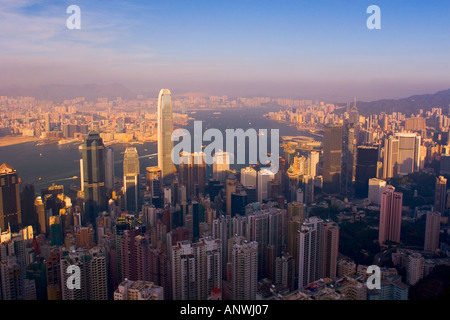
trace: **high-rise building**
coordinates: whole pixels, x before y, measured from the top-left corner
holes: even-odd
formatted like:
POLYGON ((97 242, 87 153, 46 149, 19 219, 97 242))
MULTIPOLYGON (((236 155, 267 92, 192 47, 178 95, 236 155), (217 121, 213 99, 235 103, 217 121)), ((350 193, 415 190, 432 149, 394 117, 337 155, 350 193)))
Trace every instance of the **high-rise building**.
POLYGON ((114 166, 114 151, 113 149, 109 147, 105 147, 105 187, 109 195, 111 193, 114 187, 114 179, 115 175, 114 166))
POLYGON ((258 287, 258 277, 257 279, 258 271, 258 242, 253 241, 249 242, 241 238, 240 240, 234 243, 231 249, 231 282, 232 300, 255 300, 258 287))
POLYGON ((368 193, 368 197, 371 203, 378 205, 382 204, 381 203, 381 195, 384 191, 386 187, 386 181, 384 180, 379 179, 375 178, 370 178, 372 179, 369 179, 368 193))
POLYGON ((274 281, 275 285, 280 285, 285 288, 290 292, 294 290, 295 286, 295 259, 291 255, 287 253, 283 253, 282 255, 276 258, 275 265, 275 277, 274 281))
POLYGON ((424 270, 424 258, 421 254, 417 253, 413 253, 408 256, 407 271, 407 283, 410 285, 415 285, 419 280, 423 278, 424 270))
POLYGON ((355 180, 357 153, 356 145, 357 143, 357 130, 354 123, 350 121, 345 121, 342 132, 342 165, 341 184, 341 188, 342 192, 346 195, 353 195, 353 184, 355 180))
POLYGON ((383 179, 387 179, 397 177, 399 170, 399 139, 392 136, 388 137, 390 138, 385 139, 384 149, 383 164, 383 179))
POLYGON ((256 186, 257 182, 257 173, 255 169, 251 167, 241 168, 241 180, 240 180, 242 185, 247 187, 250 186, 256 186))
POLYGON ((340 191, 341 173, 342 151, 342 127, 340 126, 328 125, 324 127, 323 157, 323 182, 324 192, 331 194, 337 193, 340 191))
POLYGON ((229 171, 230 170, 231 154, 228 152, 222 151, 220 150, 214 154, 213 159, 213 178, 221 183, 225 185, 225 181, 229 171))
POLYGON ((103 141, 98 132, 92 130, 88 135, 85 142, 82 146, 83 162, 83 177, 84 191, 85 209, 84 207, 85 217, 84 221, 95 225, 95 221, 98 214, 106 210, 107 203, 106 202, 105 175, 105 155, 103 141))
POLYGON ((17 171, 11 166, 5 163, 0 166, 0 229, 5 230, 10 226, 13 231, 18 231, 20 226, 22 223, 22 218, 20 196, 20 180, 17 171))
POLYGON ((172 101, 170 89, 161 89, 159 93, 157 110, 158 114, 157 122, 158 142, 158 166, 161 170, 161 174, 164 185, 170 185, 172 182, 174 172, 173 167, 173 163, 171 155, 173 147, 173 142, 171 138, 173 127, 172 101))
POLYGON ((395 133, 395 137, 399 140, 398 167, 398 175, 406 175, 410 173, 418 171, 420 167, 420 156, 421 140, 421 136, 414 133, 395 133))
POLYGON ((299 232, 299 255, 298 288, 300 289, 313 282, 321 278, 323 274, 324 258, 323 248, 324 242, 323 238, 324 234, 323 229, 323 220, 316 217, 311 217, 304 221, 299 232))
POLYGON ((389 185, 381 195, 380 219, 379 228, 379 238, 378 240, 381 246, 387 241, 390 241, 399 243, 400 241, 401 224, 402 206, 402 202, 403 194, 399 192, 396 192, 394 187, 389 185))
POLYGON ((173 300, 206 300, 214 288, 222 289, 222 267, 221 260, 222 256, 221 249, 221 242, 217 239, 206 238, 194 243, 187 241, 179 242, 171 247, 172 288, 173 300))
POLYGON ((265 258, 266 254, 265 250, 269 242, 268 235, 269 237, 269 216, 267 211, 258 211, 254 213, 247 216, 248 220, 246 237, 251 241, 256 241, 258 244, 258 279, 264 278, 266 268, 265 264, 266 260, 265 258))
POLYGON ((185 185, 187 195, 189 199, 193 199, 194 196, 198 196, 200 194, 205 194, 206 174, 206 164, 204 158, 204 153, 202 152, 188 153, 190 152, 183 151, 181 154, 181 162, 179 166, 179 171, 180 183, 185 185))
POLYGON ((21 208, 23 225, 27 226, 32 225, 36 228, 38 223, 38 218, 34 206, 34 202, 36 198, 34 184, 25 184, 22 191, 20 198, 21 198, 21 208))
POLYGON ((236 193, 237 184, 238 182, 236 176, 232 173, 231 173, 227 176, 226 181, 226 189, 225 187, 226 195, 226 212, 228 216, 229 216, 233 215, 232 208, 232 194, 236 193))
POLYGON ((447 185, 447 179, 442 176, 440 176, 436 178, 435 191, 434 210, 443 214, 446 212, 446 207, 447 185))
POLYGON ((362 146, 358 146, 357 151, 356 171, 355 180, 355 196, 359 198, 368 198, 369 179, 376 178, 377 174, 378 147, 362 146))
POLYGON ((318 173, 319 156, 319 152, 315 151, 311 151, 308 155, 308 174, 312 177, 314 178, 318 173))
POLYGON ((262 203, 265 200, 269 198, 269 182, 273 180, 275 177, 271 170, 263 169, 258 172, 257 179, 257 186, 258 202, 262 203))
POLYGON ((428 212, 426 216, 426 227, 425 231, 424 250, 425 251, 434 253, 439 247, 440 222, 441 216, 440 212, 428 212))
POLYGON ((323 238, 324 242, 323 252, 324 256, 323 260, 324 262, 324 266, 323 277, 327 277, 333 280, 337 278, 337 263, 339 243, 339 226, 334 222, 330 221, 326 221, 323 226, 324 234, 323 238))
POLYGON ((139 195, 139 175, 140 171, 139 166, 139 157, 137 151, 135 147, 127 147, 124 154, 123 170, 124 178, 124 191, 125 205, 126 211, 133 213, 139 212, 140 208, 139 195))

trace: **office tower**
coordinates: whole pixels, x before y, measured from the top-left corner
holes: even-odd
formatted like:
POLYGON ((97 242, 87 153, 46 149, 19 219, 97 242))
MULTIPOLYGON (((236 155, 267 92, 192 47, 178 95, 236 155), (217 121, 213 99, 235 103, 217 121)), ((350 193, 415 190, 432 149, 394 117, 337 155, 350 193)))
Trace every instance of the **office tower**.
POLYGON ((370 180, 369 178, 368 189, 368 197, 371 203, 372 203, 379 206, 381 203, 381 195, 384 191, 386 187, 386 181, 384 180, 379 179, 375 178, 371 178, 370 180))
POLYGON ((385 139, 384 147, 383 166, 383 179, 387 179, 392 178, 397 176, 399 172, 399 139, 393 136, 388 137, 390 138, 385 139))
POLYGON ((329 125, 324 127, 323 157, 323 180, 324 192, 331 194, 339 193, 340 187, 342 154, 342 126, 331 126, 329 125))
POLYGON ((50 216, 49 219, 49 225, 50 233, 51 245, 54 246, 61 246, 63 243, 63 229, 61 221, 61 216, 57 215, 59 216, 50 216))
POLYGON ((446 205, 447 183, 447 179, 442 176, 440 176, 436 178, 435 191, 434 210, 441 213, 441 214, 445 214, 446 210, 446 205))
POLYGON ((395 133, 395 137, 399 140, 398 165, 399 170, 398 171, 398 175, 406 175, 410 173, 418 171, 420 167, 420 156, 421 140, 421 136, 414 133, 395 133))
POLYGON ((38 219, 37 215, 35 211, 34 202, 36 198, 35 193, 35 189, 33 184, 25 184, 20 197, 21 199, 21 203, 22 221, 24 226, 32 225, 35 229, 38 223, 38 219))
POLYGON ((149 191, 151 199, 151 203, 156 206, 154 207, 161 208, 162 206, 161 198, 162 188, 162 176, 161 169, 157 166, 154 167, 146 167, 146 180, 147 190, 149 191))
POLYGON ((173 167, 173 163, 171 155, 173 147, 173 142, 171 138, 173 127, 172 101, 170 89, 161 89, 158 97, 157 116, 158 156, 158 166, 161 170, 163 185, 170 185, 172 182, 174 172, 173 167))
POLYGON ((355 171, 357 156, 357 151, 356 147, 357 141, 356 137, 357 137, 356 131, 355 124, 349 121, 345 121, 342 132, 342 165, 341 184, 341 188, 342 192, 346 195, 353 195, 353 184, 355 180, 355 171))
POLYGON ((246 191, 242 188, 243 189, 237 189, 237 191, 236 192, 231 194, 231 216, 233 217, 237 214, 241 215, 245 215, 245 208, 248 203, 248 199, 246 191))
POLYGON ((205 300, 214 288, 222 289, 222 265, 221 261, 222 255, 221 250, 221 242, 217 239, 206 238, 194 243, 187 241, 179 242, 171 247, 172 283, 173 300, 205 300))
POLYGON ((103 141, 98 132, 92 130, 88 135, 85 142, 82 146, 83 162, 83 172, 84 194, 85 206, 84 210, 85 214, 85 223, 90 223, 94 225, 97 215, 106 209, 105 171, 105 155, 103 141))
POLYGON ((47 230, 46 225, 46 220, 45 207, 41 196, 36 197, 34 204, 38 220, 38 228, 39 226, 38 233, 46 234, 47 230))
POLYGON ((334 222, 330 221, 326 221, 323 226, 324 234, 323 238, 324 240, 323 255, 324 253, 324 268, 323 277, 327 277, 333 280, 337 278, 337 263, 339 243, 339 226, 334 222))
POLYGON ((206 174, 206 163, 204 159, 204 153, 202 152, 188 153, 190 152, 183 151, 181 154, 181 162, 179 168, 180 183, 186 185, 186 192, 189 199, 192 199, 200 194, 205 194, 206 174))
POLYGON ((242 185, 247 187, 252 186, 256 186, 257 182, 257 173, 255 169, 251 167, 241 168, 241 175, 240 180, 242 185))
POLYGON ((269 238, 268 240, 269 232, 269 216, 267 212, 258 211, 247 216, 248 221, 247 228, 247 232, 246 237, 251 241, 256 241, 258 244, 258 279, 264 278, 266 267, 265 262, 266 248, 269 243, 269 238))
POLYGON ((137 213, 140 209, 139 196, 139 157, 137 151, 135 147, 127 147, 124 154, 123 170, 124 176, 124 191, 125 205, 126 211, 133 213, 137 213))
POLYGON ((403 194, 399 192, 395 192, 395 187, 388 185, 381 196, 380 218, 379 229, 379 238, 378 240, 381 246, 387 241, 399 243, 400 241, 401 221, 402 209, 402 202, 403 194))
POLYGON ((105 147, 105 187, 109 195, 110 194, 111 194, 114 187, 114 179, 115 175, 114 166, 114 151, 113 149, 109 147, 105 147))
POLYGON ((423 278, 424 268, 424 262, 425 262, 424 258, 421 254, 417 253, 413 253, 408 256, 407 271, 407 283, 410 285, 415 285, 419 280, 423 278))
POLYGON ((46 132, 50 132, 51 130, 50 113, 46 113, 45 116, 45 130, 46 132))
POLYGON ((269 195, 269 181, 272 181, 275 177, 275 176, 271 171, 266 169, 263 169, 258 172, 257 179, 257 184, 258 202, 262 203, 264 200, 268 199, 269 195))
POLYGON ((440 223, 441 216, 440 212, 428 212, 426 216, 426 227, 425 231, 424 250, 430 252, 435 253, 439 246, 440 223))
POLYGON ((160 286, 156 285, 153 282, 138 280, 139 281, 125 280, 120 283, 120 284, 114 293, 114 300, 164 300, 164 288, 160 286))
POLYGON ((358 146, 357 151, 356 171, 355 180, 355 196, 359 198, 368 198, 369 179, 376 178, 377 174, 378 147, 362 146, 358 146))
POLYGON ((312 217, 305 220, 302 225, 299 234, 299 256, 298 269, 299 267, 298 276, 298 288, 300 289, 313 282, 319 279, 323 276, 324 256, 323 249, 324 243, 323 220, 316 217, 312 217))
POLYGON ((315 151, 311 151, 308 155, 308 174, 314 178, 318 174, 319 156, 319 152, 315 151))
POLYGON ((274 285, 280 285, 284 288, 286 288, 289 292, 294 291, 295 285, 295 259, 288 253, 283 253, 282 255, 276 258, 275 265, 275 274, 274 285))
POLYGON ((11 166, 5 163, 0 166, 0 229, 5 230, 10 226, 13 231, 18 231, 22 222, 22 218, 20 198, 20 180, 17 171, 11 166))
POLYGON ((240 238, 233 246, 231 250, 231 282, 232 300, 255 300, 258 287, 258 266, 259 262, 258 257, 258 249, 259 245, 256 241, 249 242, 240 238))
POLYGON ((236 192, 237 183, 238 183, 236 176, 232 173, 227 176, 226 181, 226 190, 225 188, 226 194, 226 214, 229 216, 233 215, 232 214, 232 194, 236 192))
POLYGON ((229 152, 219 151, 214 154, 213 159, 213 178, 221 183, 225 185, 225 181, 227 176, 230 169, 231 154, 229 152))

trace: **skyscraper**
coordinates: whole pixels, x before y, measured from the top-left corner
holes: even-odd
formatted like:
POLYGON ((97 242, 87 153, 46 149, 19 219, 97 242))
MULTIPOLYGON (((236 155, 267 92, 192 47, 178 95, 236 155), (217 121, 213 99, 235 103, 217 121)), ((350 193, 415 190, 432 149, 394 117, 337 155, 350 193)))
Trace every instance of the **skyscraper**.
POLYGON ((179 171, 180 183, 185 185, 188 198, 191 199, 199 194, 205 194, 206 174, 206 164, 204 158, 204 153, 202 152, 188 153, 190 152, 183 151, 181 154, 181 162, 179 166, 179 171))
POLYGON ((219 150, 219 151, 214 154, 213 159, 213 178, 217 180, 221 183, 225 185, 225 181, 229 170, 230 170, 230 161, 231 154, 227 152, 219 150))
POLYGON ((356 164, 357 157, 356 138, 357 137, 355 125, 352 121, 345 121, 344 124, 342 138, 342 165, 341 184, 342 192, 346 195, 353 195, 353 184, 355 180, 356 164))
POLYGON ((234 244, 231 250, 231 280, 232 300, 255 300, 258 286, 258 280, 257 276, 258 272, 258 242, 253 241, 251 242, 244 240, 240 237, 235 237, 238 239, 234 244))
POLYGON ((408 256, 407 271, 407 283, 411 285, 415 285, 421 278, 422 280, 424 269, 424 258, 421 254, 417 253, 413 253, 408 256))
POLYGON ((441 216, 440 212, 428 212, 426 216, 426 225, 425 234, 424 247, 424 251, 432 252, 434 253, 439 247, 440 222, 441 216))
POLYGON ((377 173, 378 147, 362 146, 358 146, 357 151, 356 171, 355 180, 355 193, 356 197, 361 198, 368 198, 369 179, 376 178, 377 173))
POLYGON ((421 136, 414 133, 396 133, 395 136, 399 141, 398 166, 399 169, 398 174, 401 175, 406 175, 410 173, 418 171, 420 167, 420 160, 421 136))
POLYGON ((395 188, 392 186, 387 186, 381 197, 380 219, 379 226, 379 238, 378 240, 381 246, 387 241, 400 242, 401 221, 402 209, 402 202, 403 194, 399 192, 395 192, 395 188))
POLYGON ((378 205, 380 205, 381 201, 381 195, 384 191, 386 187, 386 181, 384 180, 379 179, 375 178, 370 178, 369 181, 368 197, 371 203, 378 205))
POLYGON ((140 171, 139 166, 139 157, 137 151, 135 147, 127 147, 124 154, 123 170, 124 176, 124 191, 125 205, 126 211, 135 213, 139 211, 139 175, 140 171))
POLYGON ((266 169, 263 169, 258 172, 257 179, 257 186, 258 202, 262 202, 261 203, 265 200, 269 198, 269 187, 268 183, 273 180, 275 176, 271 171, 266 169))
POLYGON ((442 176, 438 176, 440 177, 436 177, 435 192, 434 210, 443 214, 446 212, 446 206, 447 184, 447 179, 442 176))
POLYGON ((115 177, 114 168, 114 151, 113 149, 109 147, 105 147, 105 187, 109 195, 111 193, 114 186, 114 175, 115 177))
POLYGON ((95 225, 95 221, 98 214, 106 209, 105 171, 105 155, 103 141, 98 132, 96 131, 90 131, 83 146, 82 147, 83 161, 83 176, 85 208, 85 222, 89 222, 95 225))
POLYGON ((398 164, 399 158, 399 139, 391 136, 387 139, 385 139, 384 149, 383 164, 383 179, 389 179, 387 178, 397 177, 399 168, 398 164))
POLYGON ((11 166, 5 163, 0 166, 0 229, 3 230, 8 229, 9 225, 13 231, 18 231, 19 227, 22 222, 22 218, 20 196, 20 183, 17 171, 11 166))
POLYGON ((161 170, 162 179, 164 185, 168 185, 172 183, 173 175, 173 162, 171 156, 173 145, 173 141, 170 139, 173 131, 173 123, 172 104, 171 93, 169 89, 161 89, 159 93, 157 110, 158 114, 157 116, 158 156, 158 165, 161 170))
POLYGON ((328 277, 332 279, 336 279, 337 267, 337 263, 339 243, 339 227, 336 222, 330 221, 326 221, 324 224, 324 237, 323 235, 324 245, 323 252, 324 256, 323 261, 324 265, 323 276, 328 277))
POLYGON ((340 190, 341 168, 342 156, 342 127, 340 126, 329 125, 324 127, 323 157, 323 184, 325 192, 331 194, 338 193, 340 190))

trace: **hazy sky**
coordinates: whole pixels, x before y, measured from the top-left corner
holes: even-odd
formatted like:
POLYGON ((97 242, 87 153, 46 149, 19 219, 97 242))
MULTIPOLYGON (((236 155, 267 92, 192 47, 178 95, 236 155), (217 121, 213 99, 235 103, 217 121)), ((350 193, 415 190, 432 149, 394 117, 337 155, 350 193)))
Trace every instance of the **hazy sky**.
POLYGON ((333 99, 339 101, 351 101, 355 95, 362 100, 405 97, 414 94, 429 93, 450 88, 450 1, 436 0, 423 1, 337 0, 320 1, 280 0, 196 0, 122 1, 108 0, 68 1, 0 0, 0 86, 14 84, 25 86, 60 83, 64 84, 109 83, 118 82, 138 93, 168 87, 173 92, 195 91, 244 96, 257 95, 333 99), (66 26, 67 6, 77 4, 81 10, 81 30, 69 30, 66 26), (381 8, 381 30, 370 30, 366 27, 367 7, 374 4, 381 8))

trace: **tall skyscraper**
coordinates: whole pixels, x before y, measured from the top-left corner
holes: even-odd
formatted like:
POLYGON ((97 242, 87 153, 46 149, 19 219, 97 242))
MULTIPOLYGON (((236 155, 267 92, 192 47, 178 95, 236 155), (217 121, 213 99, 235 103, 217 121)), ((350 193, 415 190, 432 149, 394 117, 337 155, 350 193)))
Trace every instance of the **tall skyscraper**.
POLYGON ((159 93, 157 110, 158 114, 157 122, 158 150, 158 165, 161 170, 162 179, 164 185, 171 185, 174 173, 173 168, 173 162, 171 156, 173 145, 173 141, 170 139, 173 131, 173 125, 172 102, 171 93, 169 89, 161 89, 159 93))
POLYGON ((337 267, 337 263, 339 243, 339 227, 336 222, 330 221, 326 221, 324 224, 324 237, 323 235, 324 245, 323 252, 324 256, 323 260, 324 266, 323 276, 328 277, 332 279, 336 279, 337 267))
POLYGON ((434 253, 439 247, 440 222, 441 216, 440 212, 428 212, 426 216, 426 225, 425 234, 424 247, 424 251, 432 252, 434 253))
POLYGON ((342 132, 342 160, 341 189, 344 195, 353 195, 353 184, 355 180, 357 153, 356 143, 357 145, 357 137, 355 125, 352 121, 345 121, 342 132))
POLYGON ((259 243, 254 241, 249 242, 239 237, 235 237, 239 240, 235 241, 231 249, 231 282, 232 300, 255 300, 258 286, 258 249, 259 243))
POLYGON ((265 200, 269 198, 269 182, 273 180, 275 176, 271 171, 266 169, 263 169, 258 172, 257 179, 257 186, 258 202, 262 202, 261 203, 265 200))
POLYGON ((88 135, 85 142, 82 146, 83 162, 83 179, 84 189, 85 211, 85 222, 89 222, 95 225, 96 218, 99 213, 105 210, 107 205, 106 201, 105 178, 105 155, 103 141, 98 132, 92 130, 88 135))
POLYGON ((256 186, 257 182, 257 173, 255 169, 251 167, 241 168, 241 184, 244 186, 256 186))
POLYGON ((317 174, 318 176, 318 167, 317 169, 319 162, 319 152, 315 151, 311 151, 308 155, 308 174, 312 177, 314 178, 317 174))
POLYGON ((22 218, 20 196, 20 180, 17 171, 11 166, 5 163, 0 166, 0 229, 5 230, 10 226, 13 231, 18 231, 19 227, 22 222, 22 218))
POLYGON ((447 185, 447 179, 442 176, 436 177, 435 192, 434 210, 443 214, 446 212, 446 207, 447 185))
POLYGON ((227 152, 223 151, 219 151, 214 154, 213 159, 214 160, 213 165, 213 178, 221 183, 225 185, 225 181, 227 176, 230 169, 230 165, 231 159, 230 161, 231 154, 227 152))
POLYGON ((236 192, 237 183, 237 179, 235 175, 231 172, 226 179, 226 190, 225 188, 226 194, 226 210, 227 216, 230 216, 235 214, 232 210, 232 194, 236 192))
POLYGON ((324 257, 323 248, 324 243, 323 238, 324 235, 323 230, 323 220, 316 217, 312 217, 305 220, 299 232, 299 261, 298 284, 299 290, 310 283, 319 279, 323 276, 324 257))
POLYGON ((114 178, 115 174, 114 167, 114 151, 113 149, 109 147, 105 147, 105 185, 106 191, 107 191, 109 195, 112 191, 114 187, 114 178))
POLYGON ((403 194, 399 192, 396 192, 394 186, 387 186, 385 190, 381 196, 380 219, 379 228, 379 238, 378 240, 381 246, 387 241, 400 242, 401 223, 402 207, 402 202, 403 194))
POLYGON ((399 139, 392 136, 388 137, 390 138, 385 139, 384 149, 383 164, 383 179, 388 179, 393 177, 397 177, 399 168, 399 139))
POLYGON ((191 199, 195 196, 197 196, 200 194, 205 194, 206 174, 206 164, 204 158, 204 153, 202 152, 188 153, 190 152, 183 151, 181 154, 181 162, 179 166, 179 171, 180 183, 185 185, 188 198, 191 199))
POLYGON ((323 157, 323 186, 325 192, 331 194, 338 193, 340 190, 341 173, 342 151, 342 127, 340 126, 329 125, 324 127, 323 157))
POLYGON ((125 205, 126 211, 134 213, 139 212, 140 207, 139 198, 139 175, 140 171, 139 162, 139 158, 138 153, 135 147, 127 147, 124 154, 123 168, 124 178, 124 191, 125 205))
POLYGON ((356 197, 361 198, 368 198, 369 179, 376 178, 377 174, 378 147, 362 146, 358 146, 357 151, 356 171, 355 180, 355 193, 356 197))
POLYGON ((421 140, 421 136, 414 133, 395 133, 395 137, 399 140, 398 167, 399 171, 398 172, 399 175, 406 175, 410 173, 418 171, 420 167, 420 156, 421 140))

